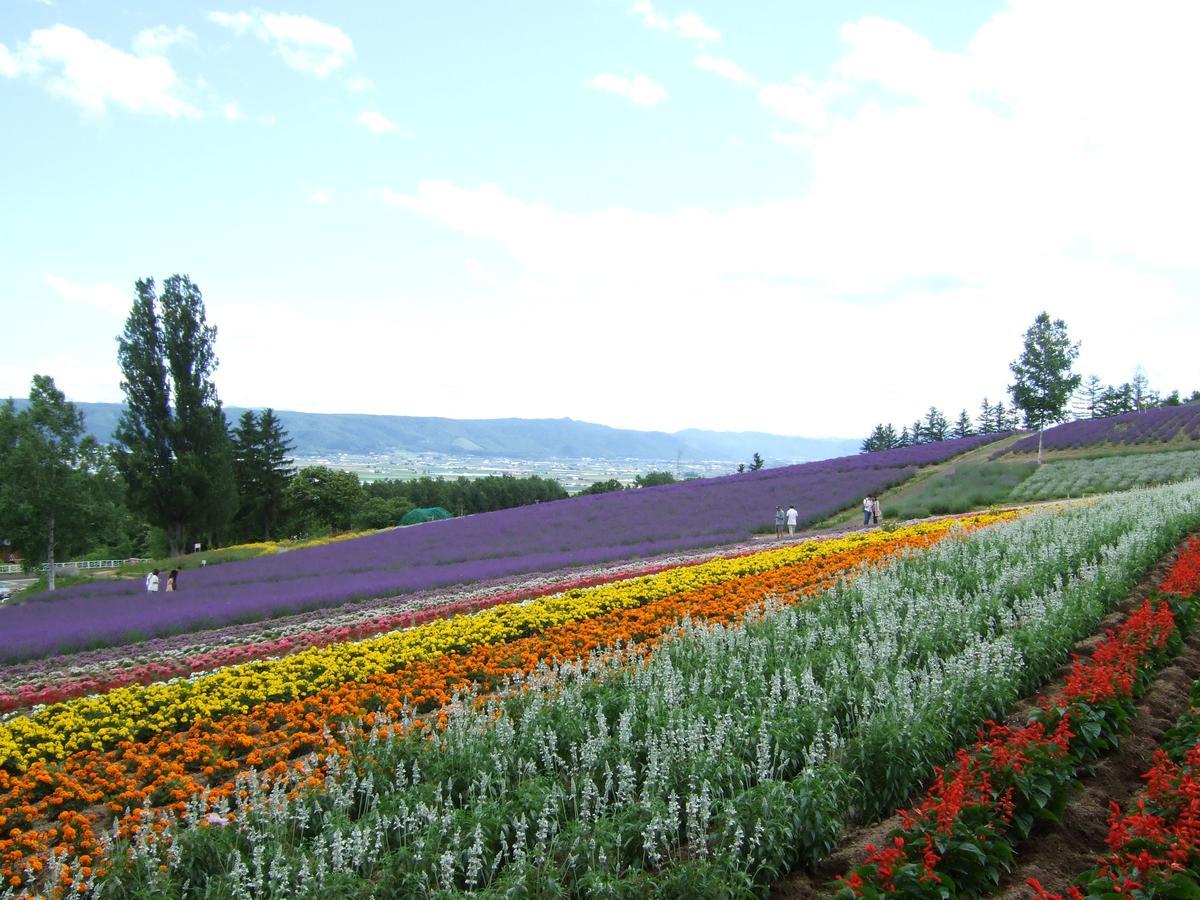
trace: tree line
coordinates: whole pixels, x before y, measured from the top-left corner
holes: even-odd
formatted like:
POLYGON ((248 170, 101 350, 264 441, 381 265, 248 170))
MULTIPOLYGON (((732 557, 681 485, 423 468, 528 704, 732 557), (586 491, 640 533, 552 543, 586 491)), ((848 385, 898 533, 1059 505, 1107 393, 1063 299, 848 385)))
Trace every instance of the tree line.
POLYGON ((1176 406, 1200 401, 1200 390, 1194 390, 1190 396, 1184 398, 1177 389, 1165 394, 1151 388, 1146 373, 1139 366, 1130 381, 1117 385, 1106 384, 1094 373, 1085 379, 1071 371, 1080 344, 1070 342, 1064 320, 1052 320, 1043 311, 1026 333, 1022 354, 1009 365, 1015 380, 1007 389, 1013 401, 1007 407, 1001 400, 993 404, 985 397, 973 418, 964 407, 952 425, 938 406, 930 406, 927 412, 897 432, 892 423, 878 423, 861 443, 860 452, 871 452, 981 434, 993 434, 1024 428, 1040 430, 1046 426, 1071 419, 1099 418, 1158 407, 1176 406))
MULTIPOLYGON (((218 363, 215 348, 217 329, 207 322, 202 292, 186 275, 172 275, 159 287, 152 278, 136 281, 133 304, 117 343, 125 405, 108 447, 87 436, 82 413, 45 374, 32 377, 28 406, 18 411, 12 398, 0 404, 0 539, 28 562, 49 561, 49 587, 54 587, 54 561, 81 555, 108 558, 178 555, 198 545, 208 548, 254 540, 317 536, 339 531, 375 529, 394 525, 413 508, 441 507, 458 516, 565 498, 568 494, 556 480, 537 476, 361 481, 356 474, 315 465, 295 469, 290 440, 274 410, 247 411, 232 425, 227 421, 213 379, 218 363)), ((637 476, 638 487, 675 480, 667 472, 637 476)), ((625 487, 617 481, 592 485, 586 493, 625 487)))

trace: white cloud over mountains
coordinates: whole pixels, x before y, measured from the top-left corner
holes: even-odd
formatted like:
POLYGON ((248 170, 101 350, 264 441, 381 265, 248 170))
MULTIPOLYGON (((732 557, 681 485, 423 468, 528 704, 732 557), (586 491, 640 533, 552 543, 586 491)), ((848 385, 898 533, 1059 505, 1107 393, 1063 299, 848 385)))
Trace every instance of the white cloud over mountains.
MULTIPOLYGON (((829 70, 759 87, 760 107, 796 129, 775 136, 805 156, 807 188, 770 202, 719 209, 684 208, 666 212, 616 208, 575 211, 527 199, 502 187, 426 179, 409 190, 381 192, 383 202, 500 249, 525 271, 514 301, 537 307, 546 297, 567 298, 582 320, 598 311, 648 322, 672 297, 685 298, 688 321, 731 316, 730 303, 767 321, 795 322, 791 352, 805 355, 805 370, 839 372, 837 397, 805 396, 807 413, 838 424, 829 431, 845 433, 844 394, 867 397, 888 417, 889 392, 870 373, 846 370, 858 335, 905 351, 905 395, 921 392, 945 406, 975 404, 984 392, 1002 387, 1019 335, 1042 307, 1065 318, 1085 344, 1080 367, 1117 380, 1142 362, 1157 383, 1191 389, 1196 378, 1183 361, 1200 324, 1199 281, 1200 121, 1188 114, 1200 66, 1189 37, 1200 32, 1200 6, 1179 0, 1145 3, 1015 0, 958 52, 943 51, 904 25, 877 18, 862 18, 842 28, 843 52, 829 70), (1129 337, 1133 317, 1153 336, 1154 354, 1129 337), (946 371, 957 371, 954 385, 945 384, 946 371)), ((771 402, 739 397, 749 423, 780 422, 771 402)), ((754 354, 730 345, 729 358, 750 367, 754 354)), ((684 360, 663 348, 663 377, 684 360)), ((733 321, 722 341, 741 335, 733 321)), ((712 353, 713 334, 697 336, 712 353)))
POLYGON ((287 13, 270 13, 256 10, 232 12, 216 11, 208 13, 208 20, 240 36, 249 34, 270 45, 278 56, 290 67, 323 78, 343 67, 355 57, 352 39, 338 27, 307 16, 287 13))

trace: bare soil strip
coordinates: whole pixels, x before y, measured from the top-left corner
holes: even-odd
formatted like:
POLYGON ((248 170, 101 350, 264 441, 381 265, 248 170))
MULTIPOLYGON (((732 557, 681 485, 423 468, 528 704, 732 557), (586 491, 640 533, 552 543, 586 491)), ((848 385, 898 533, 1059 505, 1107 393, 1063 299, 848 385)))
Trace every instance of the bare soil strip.
MULTIPOLYGON (((1140 776, 1152 765, 1154 751, 1165 732, 1188 707, 1190 686, 1200 675, 1200 624, 1187 638, 1180 654, 1155 675, 1152 685, 1139 700, 1132 732, 1123 739, 1118 749, 1098 762, 1069 800, 1059 826, 1039 826, 1019 850, 1016 869, 1003 881, 995 897, 1022 898, 1032 896, 1025 879, 1036 878, 1047 890, 1064 891, 1081 871, 1091 867, 1106 848, 1110 800, 1123 805, 1144 786, 1140 776)), ((867 844, 881 845, 900 823, 898 815, 877 823, 848 830, 837 850, 821 862, 815 872, 796 872, 772 886, 771 897, 781 900, 796 900, 829 896, 828 882, 865 858, 867 844)), ((1076 644, 1075 654, 1088 657, 1107 631, 1133 611, 1160 582, 1181 551, 1182 545, 1158 562, 1112 613, 1105 617, 1098 632, 1076 644)), ((1025 725, 1037 696, 1059 689, 1071 667, 1068 661, 1039 692, 1015 705, 1006 722, 1011 725, 1025 725)))

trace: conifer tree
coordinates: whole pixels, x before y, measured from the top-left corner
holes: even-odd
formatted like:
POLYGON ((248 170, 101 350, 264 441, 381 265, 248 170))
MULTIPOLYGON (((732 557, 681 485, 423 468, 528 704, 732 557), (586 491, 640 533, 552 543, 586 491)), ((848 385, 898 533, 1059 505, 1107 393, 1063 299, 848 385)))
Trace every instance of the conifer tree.
POLYGON ((957 438, 969 437, 975 433, 967 410, 963 407, 951 433, 952 437, 957 438))
POLYGON ((269 540, 280 519, 286 487, 292 471, 291 444, 279 419, 269 407, 258 415, 249 410, 243 413, 232 433, 234 467, 240 503, 238 521, 243 534, 269 540))

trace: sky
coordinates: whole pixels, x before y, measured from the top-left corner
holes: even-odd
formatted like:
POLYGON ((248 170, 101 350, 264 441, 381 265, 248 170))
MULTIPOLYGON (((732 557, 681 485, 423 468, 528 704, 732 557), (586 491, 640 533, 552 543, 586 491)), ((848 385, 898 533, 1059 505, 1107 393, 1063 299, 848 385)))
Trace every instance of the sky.
POLYGON ((33 373, 50 374, 73 401, 122 400, 115 348, 138 278, 186 273, 200 286, 216 337, 218 394, 226 405, 297 410, 479 418, 564 417, 653 431, 702 428, 853 438, 880 422, 909 423, 934 403, 951 414, 1003 396, 1024 332, 1043 309, 1082 344, 1076 370, 1117 384, 1141 367, 1159 390, 1200 388, 1200 118, 1195 115, 1200 7, 1194 0, 846 0, 838 1, 517 0, 513 2, 211 4, 0 0, 0 396, 25 396, 33 373))

